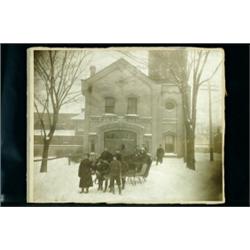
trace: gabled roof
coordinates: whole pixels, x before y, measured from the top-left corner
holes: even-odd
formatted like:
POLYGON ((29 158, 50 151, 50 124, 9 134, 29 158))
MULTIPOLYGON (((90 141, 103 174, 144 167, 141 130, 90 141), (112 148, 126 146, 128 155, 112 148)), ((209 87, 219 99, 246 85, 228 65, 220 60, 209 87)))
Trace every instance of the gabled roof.
POLYGON ((108 74, 109 74, 116 69, 125 69, 134 74, 139 78, 148 83, 150 83, 150 85, 156 85, 156 83, 152 80, 145 74, 137 68, 131 64, 123 58, 121 58, 116 61, 98 72, 94 75, 83 81, 86 83, 89 83, 94 82, 104 77, 108 74))

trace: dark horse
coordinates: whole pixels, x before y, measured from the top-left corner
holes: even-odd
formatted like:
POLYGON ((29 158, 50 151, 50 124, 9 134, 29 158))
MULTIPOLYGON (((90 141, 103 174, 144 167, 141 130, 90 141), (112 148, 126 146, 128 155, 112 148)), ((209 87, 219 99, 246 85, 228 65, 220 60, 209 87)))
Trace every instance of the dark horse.
POLYGON ((99 159, 96 163, 95 166, 96 172, 95 170, 96 176, 96 180, 98 183, 98 190, 101 190, 106 191, 108 186, 108 182, 110 177, 109 178, 110 168, 110 163, 104 160, 99 159), (103 187, 103 183, 105 183, 104 190, 103 187))

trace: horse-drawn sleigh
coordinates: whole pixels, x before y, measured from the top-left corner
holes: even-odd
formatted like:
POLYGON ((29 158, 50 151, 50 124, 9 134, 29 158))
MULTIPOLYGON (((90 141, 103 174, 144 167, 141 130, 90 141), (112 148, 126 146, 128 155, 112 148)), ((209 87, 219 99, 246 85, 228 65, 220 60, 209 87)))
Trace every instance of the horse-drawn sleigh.
MULTIPOLYGON (((145 182, 149 172, 151 166, 152 160, 150 155, 145 153, 128 155, 122 157, 118 152, 114 155, 120 163, 119 179, 118 184, 119 190, 125 188, 125 183, 129 183, 135 186, 137 182, 141 183, 145 182)), ((102 190, 106 192, 108 187, 110 187, 110 190, 114 192, 112 185, 110 186, 110 182, 112 182, 112 173, 111 164, 112 160, 101 159, 103 157, 99 157, 96 161, 93 161, 93 173, 96 177, 95 182, 98 183, 98 190, 102 190)))

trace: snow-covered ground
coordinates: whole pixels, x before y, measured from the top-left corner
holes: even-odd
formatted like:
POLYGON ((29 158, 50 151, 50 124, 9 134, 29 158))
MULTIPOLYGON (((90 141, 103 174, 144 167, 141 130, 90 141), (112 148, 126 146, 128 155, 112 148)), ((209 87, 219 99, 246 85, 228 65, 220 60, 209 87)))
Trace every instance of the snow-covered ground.
POLYGON ((35 202, 66 202, 89 203, 169 203, 182 203, 208 201, 222 201, 222 170, 220 161, 216 161, 212 163, 208 161, 208 155, 200 153, 197 157, 196 171, 189 170, 184 166, 183 159, 175 158, 165 158, 163 164, 156 166, 155 162, 153 162, 146 182, 133 185, 128 183, 120 196, 116 186, 116 195, 108 192, 97 191, 97 184, 90 188, 89 194, 79 193, 78 163, 74 163, 68 164, 68 159, 66 158, 48 161, 48 173, 40 173, 40 162, 34 162, 34 198, 35 202))

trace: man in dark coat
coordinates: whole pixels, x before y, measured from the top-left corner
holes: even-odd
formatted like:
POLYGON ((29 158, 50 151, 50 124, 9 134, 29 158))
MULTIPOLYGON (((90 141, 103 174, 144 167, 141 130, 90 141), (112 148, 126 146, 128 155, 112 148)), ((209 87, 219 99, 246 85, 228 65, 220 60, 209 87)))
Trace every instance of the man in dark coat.
POLYGON ((91 173, 91 169, 92 165, 90 160, 89 159, 89 154, 86 154, 85 158, 81 161, 78 172, 78 176, 80 177, 80 181, 79 186, 82 190, 81 189, 81 193, 84 193, 86 188, 86 193, 90 192, 89 191, 89 187, 93 186, 93 183, 91 173))
POLYGON ((110 165, 110 191, 114 193, 115 193, 114 182, 116 181, 117 186, 118 184, 119 194, 121 194, 121 165, 120 161, 117 160, 116 156, 114 156, 112 161, 110 165))
POLYGON ((99 159, 104 160, 102 161, 106 161, 110 163, 112 161, 113 155, 109 152, 107 148, 105 148, 101 155, 99 159))
POLYGON ((157 166, 159 161, 162 165, 162 163, 164 154, 165 153, 163 147, 162 149, 162 145, 159 145, 159 149, 158 147, 156 154, 157 158, 156 164, 157 166))
POLYGON ((145 148, 142 147, 139 152, 136 156, 136 172, 139 172, 141 169, 143 164, 146 163, 147 163, 147 158, 148 160, 147 152, 146 154, 145 148))
POLYGON ((122 155, 120 151, 118 150, 116 151, 114 156, 115 156, 117 160, 121 162, 122 160, 122 155))

